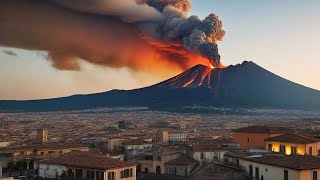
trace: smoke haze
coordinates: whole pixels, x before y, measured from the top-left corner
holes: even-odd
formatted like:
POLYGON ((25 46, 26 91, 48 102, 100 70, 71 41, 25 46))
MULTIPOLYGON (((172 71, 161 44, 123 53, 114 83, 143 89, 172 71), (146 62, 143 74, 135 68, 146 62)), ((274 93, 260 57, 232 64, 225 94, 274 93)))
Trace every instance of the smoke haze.
POLYGON ((211 14, 202 21, 196 16, 186 16, 191 7, 187 0, 96 0, 89 1, 85 0, 54 0, 50 1, 32 0, 27 1, 15 0, 3 0, 0 9, 0 45, 26 49, 48 51, 47 59, 51 61, 54 67, 63 70, 80 70, 79 61, 87 61, 94 64, 116 68, 127 67, 135 71, 144 71, 161 74, 165 71, 173 71, 184 70, 196 64, 212 65, 220 67, 220 56, 218 52, 217 41, 221 40, 225 33, 222 29, 222 23, 216 15, 211 14))

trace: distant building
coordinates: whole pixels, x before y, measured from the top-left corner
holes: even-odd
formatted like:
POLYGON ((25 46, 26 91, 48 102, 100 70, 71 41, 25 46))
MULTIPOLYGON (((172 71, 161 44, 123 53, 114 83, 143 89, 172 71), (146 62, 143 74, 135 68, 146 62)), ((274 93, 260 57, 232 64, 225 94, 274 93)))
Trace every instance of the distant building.
POLYGON ((234 130, 234 141, 235 141, 240 144, 240 148, 242 149, 257 148, 265 148, 265 144, 264 140, 271 137, 278 136, 284 134, 294 134, 295 130, 282 127, 276 127, 256 126, 249 126, 251 127, 246 127, 234 130))
POLYGON ((187 139, 187 134, 182 132, 169 132, 169 142, 185 142, 187 139))
POLYGON ((153 147, 153 144, 151 142, 147 142, 143 140, 137 139, 132 139, 124 141, 123 140, 122 145, 123 147, 126 152, 128 151, 132 151, 136 150, 136 151, 149 149, 153 147))
POLYGON ((18 146, 8 147, 0 149, 0 155, 1 157, 4 153, 5 154, 9 155, 11 160, 15 163, 21 161, 26 161, 27 163, 27 169, 36 169, 36 161, 40 160, 41 159, 53 156, 57 156, 63 154, 68 153, 74 150, 83 151, 89 151, 89 148, 85 146, 78 144, 66 144, 50 143, 46 143, 44 144, 36 144, 25 146, 18 146))
POLYGON ((206 145, 200 144, 202 145, 193 145, 192 149, 193 153, 193 158, 199 162, 202 165, 206 163, 219 162, 223 162, 223 160, 224 154, 228 151, 224 148, 220 147, 216 145, 206 145))
POLYGON ((37 132, 37 136, 36 138, 38 143, 44 143, 48 141, 48 130, 46 129, 38 129, 37 132))
POLYGON ((0 119, 0 128, 3 127, 9 126, 8 125, 7 121, 1 118, 0 119))
POLYGON ((168 174, 176 175, 181 176, 189 176, 190 172, 197 166, 197 161, 192 158, 185 155, 183 155, 175 159, 173 159, 164 163, 165 167, 165 173, 168 174))
POLYGON ((156 142, 159 143, 164 144, 169 142, 169 132, 167 131, 158 131, 156 137, 156 142))
POLYGON ((183 155, 182 151, 180 149, 176 149, 172 147, 156 147, 155 149, 151 151, 145 152, 141 155, 141 159, 135 160, 136 164, 139 164, 140 168, 140 171, 144 173, 149 173, 162 174, 166 173, 165 164, 165 163, 174 159, 176 159, 182 155, 183 155))
POLYGON ((123 180, 121 179, 130 180, 136 180, 136 166, 119 160, 110 158, 105 155, 100 154, 96 153, 86 152, 74 151, 67 154, 62 155, 56 158, 45 160, 39 163, 39 176, 43 178, 60 178, 77 179, 100 180, 123 180))
POLYGON ((316 156, 320 156, 320 140, 311 138, 296 134, 285 134, 283 135, 277 136, 265 139, 265 146, 266 150, 282 153, 282 154, 293 155, 299 154, 302 155, 306 154, 316 156))
POLYGON ((122 145, 122 143, 124 140, 123 138, 119 138, 115 137, 117 138, 109 138, 108 140, 107 149, 110 151, 116 151, 121 149, 122 145))
POLYGON ((119 121, 118 124, 118 128, 121 129, 126 129, 126 122, 124 121, 119 121))

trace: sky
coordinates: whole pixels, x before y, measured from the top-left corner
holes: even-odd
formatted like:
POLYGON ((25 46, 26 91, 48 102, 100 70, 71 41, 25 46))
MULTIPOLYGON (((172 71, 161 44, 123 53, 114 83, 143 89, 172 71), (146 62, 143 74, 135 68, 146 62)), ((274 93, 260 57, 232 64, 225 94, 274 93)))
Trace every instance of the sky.
MULTIPOLYGON (((270 71, 292 81, 312 88, 320 90, 320 33, 320 10, 320 1, 316 0, 303 1, 299 0, 275 0, 261 1, 245 0, 241 1, 237 0, 192 0, 192 9, 189 15, 196 14, 202 19, 210 13, 218 14, 223 23, 223 29, 227 32, 222 41, 218 43, 221 56, 221 60, 224 65, 238 64, 245 60, 250 60, 270 71)), ((167 72, 160 75, 151 75, 147 72, 133 72, 127 68, 112 68, 95 65, 81 61, 82 71, 69 71, 53 68, 50 61, 46 60, 44 52, 4 47, 0 47, 0 100, 18 100, 52 98, 80 94, 86 94, 106 91, 113 89, 133 89, 148 86, 173 76, 176 72, 167 72)))

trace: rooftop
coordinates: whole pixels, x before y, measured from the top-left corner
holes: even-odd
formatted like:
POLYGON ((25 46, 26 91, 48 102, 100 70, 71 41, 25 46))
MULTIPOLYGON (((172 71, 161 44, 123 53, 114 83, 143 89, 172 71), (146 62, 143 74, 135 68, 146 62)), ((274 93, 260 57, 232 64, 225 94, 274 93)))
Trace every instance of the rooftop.
POLYGON ((275 127, 259 126, 248 126, 250 127, 245 127, 233 130, 235 131, 233 132, 239 132, 256 133, 262 133, 279 134, 294 134, 296 130, 283 127, 275 127))
POLYGON ((64 149, 81 148, 86 148, 86 146, 80 144, 70 143, 46 143, 42 144, 35 144, 23 146, 16 146, 3 148, 0 150, 5 151, 19 151, 36 150, 55 150, 64 149))
POLYGON ((169 165, 190 165, 194 163, 197 163, 195 162, 197 161, 192 158, 188 156, 184 155, 181 156, 175 159, 169 161, 164 164, 169 165))
POLYGON ((265 141, 268 141, 283 142, 295 143, 302 144, 308 144, 318 142, 319 140, 318 141, 314 139, 297 134, 285 134, 281 135, 265 139, 265 141))
POLYGON ((82 168, 88 168, 104 170, 109 169, 121 168, 131 166, 131 164, 115 159, 110 158, 105 155, 97 153, 89 152, 76 151, 72 151, 72 152, 65 154, 62 155, 56 158, 52 158, 41 162, 39 163, 56 164, 64 165, 68 166, 82 168))
POLYGON ((135 139, 129 139, 131 140, 127 140, 121 143, 124 145, 139 145, 152 144, 152 143, 144 141, 145 140, 135 139))
POLYGON ((252 157, 242 158, 245 160, 260 163, 281 167, 298 170, 320 169, 320 158, 313 156, 303 155, 305 156, 299 155, 263 155, 265 156, 257 157, 252 157))

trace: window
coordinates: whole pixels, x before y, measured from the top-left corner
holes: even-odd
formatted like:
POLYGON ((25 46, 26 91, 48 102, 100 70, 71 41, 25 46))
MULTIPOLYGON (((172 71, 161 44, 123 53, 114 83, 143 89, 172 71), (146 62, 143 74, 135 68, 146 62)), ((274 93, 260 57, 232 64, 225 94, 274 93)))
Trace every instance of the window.
POLYGON ((256 167, 255 170, 255 174, 256 180, 259 180, 260 176, 259 169, 259 167, 256 167))
POLYGON ((122 171, 121 172, 121 178, 133 177, 132 176, 132 169, 126 169, 122 171))
POLYGON ((318 178, 317 171, 313 171, 313 180, 318 180, 318 178))
POLYGON ((247 142, 250 142, 250 138, 247 138, 247 142))
POLYGON ((94 179, 99 180, 104 180, 104 172, 96 171, 96 178, 94 179))
POLYGON ((297 153, 297 147, 295 146, 291 146, 291 155, 296 155, 297 153))
POLYGON ((286 149, 285 145, 280 145, 280 153, 285 154, 286 154, 286 149))
POLYGON ((312 147, 309 147, 309 155, 310 155, 314 154, 312 152, 312 147))
POLYGON ((286 170, 284 170, 284 180, 289 180, 288 176, 289 178, 288 174, 288 171, 286 170))
POLYGON ((253 169, 252 165, 249 165, 249 177, 253 177, 253 169))
POLYGON ((268 150, 271 151, 272 151, 272 144, 270 144, 272 143, 268 144, 268 150))
POLYGON ((115 180, 115 172, 108 172, 108 180, 115 180))
POLYGON ((204 159, 204 153, 201 153, 201 155, 200 159, 204 159))

